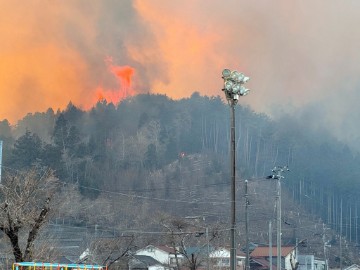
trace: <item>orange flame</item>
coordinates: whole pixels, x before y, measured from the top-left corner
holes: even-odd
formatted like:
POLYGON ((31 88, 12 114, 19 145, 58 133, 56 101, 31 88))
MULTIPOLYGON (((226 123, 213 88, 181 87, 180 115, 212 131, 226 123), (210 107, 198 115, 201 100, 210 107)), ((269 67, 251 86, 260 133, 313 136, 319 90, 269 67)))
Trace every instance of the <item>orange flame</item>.
POLYGON ((132 88, 132 78, 135 73, 135 69, 129 66, 117 66, 112 64, 111 57, 104 60, 108 65, 109 71, 114 74, 117 80, 119 87, 118 89, 104 89, 103 87, 99 86, 96 91, 96 102, 101 101, 106 101, 109 103, 118 104, 122 100, 126 99, 126 98, 135 94, 135 92, 132 88))

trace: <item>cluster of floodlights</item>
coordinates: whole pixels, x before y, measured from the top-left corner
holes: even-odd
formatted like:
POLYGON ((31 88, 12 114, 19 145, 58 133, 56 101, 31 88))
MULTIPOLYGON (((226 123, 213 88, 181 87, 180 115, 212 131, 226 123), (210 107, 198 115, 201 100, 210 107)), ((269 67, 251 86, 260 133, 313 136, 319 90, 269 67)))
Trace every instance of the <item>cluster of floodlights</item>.
POLYGON ((227 99, 237 101, 239 98, 239 96, 244 96, 248 94, 250 90, 246 88, 243 86, 250 78, 244 75, 244 74, 237 71, 236 70, 232 71, 228 69, 224 69, 222 73, 222 77, 224 80, 224 87, 223 92, 224 90, 227 99))

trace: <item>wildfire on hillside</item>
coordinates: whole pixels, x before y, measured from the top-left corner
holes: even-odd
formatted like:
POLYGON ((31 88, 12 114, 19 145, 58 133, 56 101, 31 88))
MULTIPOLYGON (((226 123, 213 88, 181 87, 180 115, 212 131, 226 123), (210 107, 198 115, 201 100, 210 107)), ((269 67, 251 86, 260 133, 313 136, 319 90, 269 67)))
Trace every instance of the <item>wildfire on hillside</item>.
POLYGON ((132 78, 135 73, 135 69, 127 65, 123 66, 114 65, 111 57, 104 60, 107 64, 109 70, 115 77, 117 81, 118 85, 118 89, 106 89, 100 86, 96 89, 95 98, 95 102, 102 101, 107 101, 105 102, 116 104, 130 96, 132 96, 136 93, 132 87, 132 78))

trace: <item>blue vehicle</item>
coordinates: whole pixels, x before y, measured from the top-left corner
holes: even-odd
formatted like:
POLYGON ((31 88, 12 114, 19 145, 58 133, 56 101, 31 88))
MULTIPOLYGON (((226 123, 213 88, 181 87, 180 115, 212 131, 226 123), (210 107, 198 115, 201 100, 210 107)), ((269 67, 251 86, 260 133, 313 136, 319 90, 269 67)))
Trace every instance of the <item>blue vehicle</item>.
POLYGON ((88 270, 107 270, 107 267, 96 265, 75 264, 59 264, 55 263, 31 262, 18 262, 13 264, 12 270, 81 270, 79 269, 88 270))

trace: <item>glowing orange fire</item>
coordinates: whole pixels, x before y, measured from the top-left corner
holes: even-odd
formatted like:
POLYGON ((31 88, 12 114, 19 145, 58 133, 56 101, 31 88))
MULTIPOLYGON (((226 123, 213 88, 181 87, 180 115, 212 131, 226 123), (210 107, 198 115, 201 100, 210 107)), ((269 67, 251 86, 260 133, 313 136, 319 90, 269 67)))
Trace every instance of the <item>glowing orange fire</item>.
POLYGON ((118 89, 105 89, 99 86, 96 90, 95 99, 96 97, 96 102, 105 100, 109 103, 117 104, 122 100, 126 98, 135 94, 135 92, 132 88, 132 78, 135 72, 135 69, 129 66, 119 66, 113 65, 111 58, 104 59, 107 64, 110 72, 115 75, 118 83, 119 87, 118 89))

